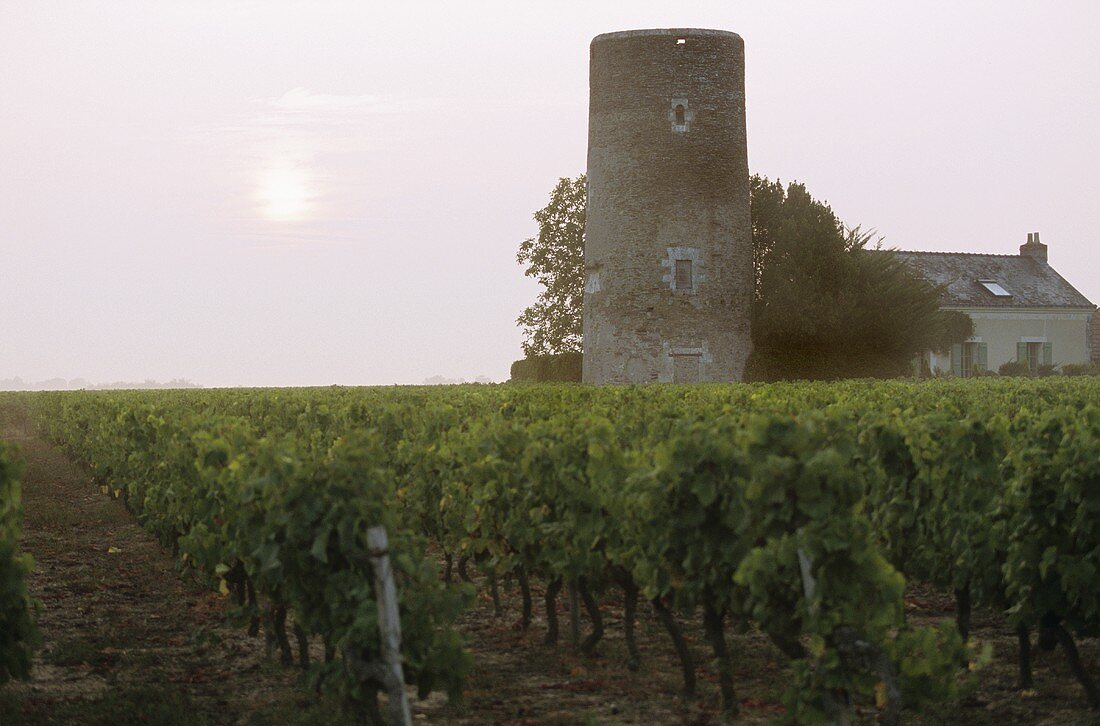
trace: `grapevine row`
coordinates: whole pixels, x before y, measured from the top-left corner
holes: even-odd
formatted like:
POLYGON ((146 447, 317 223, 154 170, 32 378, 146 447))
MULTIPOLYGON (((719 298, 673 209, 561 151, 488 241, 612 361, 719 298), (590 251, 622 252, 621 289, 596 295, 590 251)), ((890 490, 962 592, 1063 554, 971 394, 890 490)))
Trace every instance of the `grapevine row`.
POLYGON ((32 648, 38 637, 33 619, 34 607, 27 590, 26 579, 31 569, 31 558, 18 552, 22 521, 20 482, 22 463, 15 447, 0 440, 0 685, 14 678, 26 678, 30 671, 32 648))
MULTIPOLYGON (((800 384, 592 389, 568 386, 50 394, 37 401, 46 428, 119 492, 142 521, 267 625, 288 660, 291 651, 283 623, 292 610, 300 644, 312 634, 323 637, 333 660, 315 668, 327 682, 370 708, 378 685, 346 665, 373 659, 378 647, 363 540, 364 527, 381 523, 391 530, 401 583, 407 676, 424 692, 439 685, 456 692, 467 663, 452 623, 465 590, 442 585, 424 547, 429 538, 462 563, 472 560, 494 578, 515 574, 525 592, 523 624, 531 622, 530 578, 546 582, 548 641, 557 638, 554 597, 565 586, 579 593, 594 624, 581 649, 592 651, 603 632, 597 597, 610 586, 624 590, 630 667, 638 666, 632 631, 638 600, 648 601, 676 644, 688 692, 694 688, 694 666, 672 613, 699 611, 718 664, 724 707, 738 708, 725 628, 757 625, 793 661, 787 712, 799 722, 838 717, 851 700, 874 699, 892 721, 904 703, 951 694, 968 627, 924 630, 907 625, 902 604, 903 575, 949 586, 959 594, 961 616, 970 602, 1003 608, 1022 634, 1033 629, 1063 645, 1073 662, 1073 633, 1089 632, 1100 620, 1096 600, 1100 429, 1096 383, 1073 381, 800 384)), ((1092 701, 1096 692, 1078 659, 1075 668, 1092 701)))

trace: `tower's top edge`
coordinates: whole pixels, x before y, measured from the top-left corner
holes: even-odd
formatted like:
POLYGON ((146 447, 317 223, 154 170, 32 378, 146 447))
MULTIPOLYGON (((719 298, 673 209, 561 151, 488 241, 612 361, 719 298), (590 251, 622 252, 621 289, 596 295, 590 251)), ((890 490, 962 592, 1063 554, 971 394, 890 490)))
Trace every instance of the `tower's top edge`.
POLYGON ((738 34, 730 31, 711 29, 689 28, 660 28, 656 29, 644 29, 620 31, 605 33, 595 36, 591 41, 593 45, 600 42, 630 38, 651 36, 688 37, 712 36, 733 38, 742 40, 738 34))

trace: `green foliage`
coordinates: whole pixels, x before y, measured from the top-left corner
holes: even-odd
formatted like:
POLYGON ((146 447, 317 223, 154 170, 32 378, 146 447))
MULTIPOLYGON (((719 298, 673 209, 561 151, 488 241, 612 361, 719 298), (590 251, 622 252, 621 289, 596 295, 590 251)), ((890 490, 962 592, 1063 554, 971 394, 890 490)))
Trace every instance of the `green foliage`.
POLYGON ((0 686, 13 678, 26 679, 30 674, 32 647, 38 642, 38 634, 33 619, 36 606, 27 592, 26 579, 34 565, 29 555, 19 554, 18 547, 22 524, 22 515, 19 480, 24 466, 16 448, 0 440, 0 686))
POLYGON ((1058 364, 1040 364, 1036 369, 1034 373, 1035 377, 1046 377, 1057 374, 1058 370, 1058 364))
POLYGON ((813 199, 802 184, 790 183, 785 190, 780 182, 754 176, 751 187, 755 276, 753 331, 754 349, 747 376, 757 380, 796 379, 834 379, 848 377, 891 377, 904 374, 913 356, 927 349, 939 349, 957 338, 961 321, 955 316, 945 316, 939 312, 939 291, 887 252, 867 248, 874 234, 845 228, 828 205, 813 199))
POLYGON ((864 440, 874 472, 871 479, 877 482, 869 491, 871 515, 888 557, 909 575, 951 589, 968 589, 976 600, 998 605, 1001 586, 999 571, 1002 555, 1000 542, 991 525, 1004 485, 1000 464, 1007 453, 1008 441, 1004 416, 961 418, 954 412, 918 415, 906 410, 895 416, 868 415, 864 420, 864 440))
POLYGON ((789 713, 799 722, 826 720, 828 709, 822 698, 832 689, 843 689, 852 695, 872 699, 878 678, 873 670, 849 661, 844 649, 847 630, 884 650, 890 645, 890 633, 902 624, 903 579, 874 548, 870 524, 860 513, 864 484, 849 466, 855 455, 855 443, 848 428, 822 416, 809 416, 800 421, 781 417, 750 422, 746 458, 752 469, 743 494, 750 505, 744 535, 756 544, 738 568, 733 580, 748 590, 747 605, 754 619, 769 633, 779 633, 793 640, 809 638, 809 657, 795 667, 795 680, 785 698, 789 713))
MULTIPOLYGON (((49 430, 89 463, 100 479, 121 496, 141 522, 179 552, 183 562, 226 591, 227 580, 239 568, 259 593, 275 605, 291 608, 306 632, 318 634, 347 657, 370 663, 381 654, 372 570, 365 529, 378 524, 387 528, 399 594, 405 676, 424 693, 442 688, 457 696, 470 662, 452 625, 467 598, 465 591, 445 588, 426 552, 426 541, 406 519, 382 436, 376 429, 352 427, 341 433, 317 426, 321 421, 334 422, 329 408, 323 404, 289 412, 266 401, 257 409, 256 424, 228 409, 195 415, 168 395, 161 397, 121 392, 116 395, 85 393, 54 397, 47 422, 49 430)), ((370 701, 381 685, 330 663, 314 667, 325 686, 353 703, 370 701)))
POLYGON ((972 673, 959 674, 956 669, 957 663, 970 661, 974 671, 988 664, 992 658, 992 647, 988 645, 972 652, 966 645, 952 623, 946 622, 935 628, 916 629, 905 627, 891 645, 890 653, 898 668, 899 679, 906 706, 915 707, 928 703, 944 701, 964 695, 975 686, 972 673))
POLYGON ((516 261, 526 265, 525 275, 534 278, 543 288, 534 304, 525 309, 517 321, 524 329, 523 351, 527 357, 565 353, 576 353, 581 351, 583 292, 585 283, 584 260, 584 238, 587 185, 583 174, 574 179, 561 178, 552 191, 549 203, 533 215, 539 226, 538 236, 521 242, 516 261))
POLYGON ((1069 364, 1063 364, 1061 367, 1061 374, 1067 376, 1100 376, 1100 366, 1090 362, 1089 363, 1069 364))
POLYGON ((1100 459, 1100 408, 1091 403, 1083 407, 1059 406, 1040 412, 1026 411, 1013 425, 1017 433, 1008 468, 1008 489, 1001 506, 1006 555, 1003 570, 1012 620, 1032 627, 1046 620, 1064 621, 1070 628, 1084 632, 1100 629, 1100 459))
MULTIPOLYGON (((846 228, 827 205, 812 198, 801 183, 787 185, 754 175, 751 180, 754 293, 753 329, 754 351, 748 363, 747 379, 756 380, 891 377, 905 374, 913 356, 925 350, 944 350, 972 335, 972 321, 963 313, 939 310, 939 290, 886 252, 868 250, 873 234, 846 228)), ((543 288, 536 303, 526 309, 518 320, 525 333, 523 348, 528 361, 517 361, 512 370, 514 380, 572 380, 573 368, 550 371, 543 363, 529 362, 533 357, 581 351, 584 272, 585 176, 560 180, 551 193, 550 203, 535 214, 540 234, 521 243, 517 259, 543 288)))
POLYGON ((998 371, 998 375, 1008 377, 1026 377, 1031 375, 1031 371, 1027 362, 1023 361, 1008 361, 999 366, 998 371))
MULTIPOLYGON (((1099 416, 1095 378, 1053 378, 636 387, 539 386, 59 393, 35 397, 39 420, 122 496, 140 520, 218 587, 240 569, 269 602, 286 605, 307 628, 336 646, 342 659, 372 659, 379 652, 374 599, 364 532, 373 523, 387 526, 400 595, 406 674, 422 693, 435 688, 456 692, 470 663, 452 623, 469 592, 440 582, 436 563, 425 553, 428 540, 498 576, 520 569, 544 581, 582 581, 597 592, 626 573, 645 598, 758 626, 774 639, 806 649, 792 666, 786 701, 792 720, 809 723, 832 718, 839 703, 888 708, 886 680, 896 683, 905 704, 955 697, 966 684, 957 667, 967 654, 954 627, 914 628, 904 622, 902 592, 906 576, 971 591, 976 602, 1008 611, 1019 624, 1058 621, 1085 633, 1098 627, 1099 416)), ((370 700, 378 684, 355 677, 337 661, 316 674, 352 704, 370 700)), ((977 666, 989 657, 980 652, 968 655, 977 666)))
POLYGON ((510 376, 510 381, 515 382, 542 383, 553 382, 564 383, 581 381, 582 373, 582 354, 578 352, 533 356, 514 362, 511 367, 510 376))
POLYGON ((936 352, 948 352, 953 345, 964 342, 974 335, 974 323, 968 314, 962 311, 954 310, 940 310, 937 315, 938 323, 938 329, 931 341, 929 349, 936 352))

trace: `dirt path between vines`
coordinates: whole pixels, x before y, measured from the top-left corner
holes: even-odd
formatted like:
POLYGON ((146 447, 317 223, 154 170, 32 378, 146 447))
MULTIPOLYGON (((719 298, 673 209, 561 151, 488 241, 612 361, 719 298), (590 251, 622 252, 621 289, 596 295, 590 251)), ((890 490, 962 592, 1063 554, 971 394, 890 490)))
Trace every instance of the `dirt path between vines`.
MULTIPOLYGON (((27 465, 23 481, 24 529, 22 548, 36 559, 28 586, 43 607, 37 619, 43 640, 35 655, 32 680, 0 689, 0 724, 147 724, 332 723, 341 718, 332 704, 319 703, 303 686, 301 672, 265 656, 263 642, 226 622, 227 600, 180 573, 172 556, 114 499, 100 491, 85 469, 19 422, 0 429, 0 437, 21 446, 27 465)), ((717 693, 684 707, 678 703, 678 669, 657 633, 640 624, 640 648, 649 660, 640 674, 629 674, 622 665, 625 654, 617 608, 609 608, 604 657, 585 659, 570 652, 568 612, 561 612, 562 637, 558 647, 542 646, 544 618, 540 609, 529 632, 514 629, 518 594, 504 591, 508 612, 498 618, 485 596, 461 618, 476 663, 462 704, 450 704, 439 693, 412 704, 418 722, 527 724, 623 721, 633 723, 710 722, 717 714, 717 693)), ((700 649, 700 681, 714 677, 700 649)), ((775 705, 764 704, 755 722, 775 714, 775 705)), ((688 637, 698 647, 702 638, 688 637)))
POLYGON ((122 505, 95 487, 89 475, 57 449, 18 427, 3 437, 22 446, 27 465, 23 483, 24 519, 23 549, 34 557, 35 565, 29 584, 32 595, 43 604, 37 620, 43 639, 35 657, 32 680, 0 689, 0 724, 189 724, 246 722, 281 703, 287 693, 293 693, 298 674, 265 660, 261 641, 225 624, 225 603, 217 594, 179 576, 173 557, 127 513, 122 505))
MULTIPOLYGON (((226 622, 227 600, 180 573, 172 556, 114 499, 102 492, 84 469, 8 413, 0 437, 21 446, 27 465, 23 481, 24 528, 22 548, 36 559, 28 587, 43 606, 37 620, 43 639, 36 653, 31 681, 0 688, 0 726, 15 724, 328 724, 342 720, 333 704, 319 702, 303 685, 301 672, 264 655, 263 641, 226 622)), ((562 639, 556 647, 543 646, 542 594, 536 583, 537 614, 530 631, 515 629, 518 593, 504 589, 505 615, 495 615, 486 595, 460 619, 475 662, 462 703, 450 704, 440 693, 413 702, 414 717, 418 722, 478 724, 606 723, 709 723, 717 717, 717 691, 683 707, 678 700, 679 671, 655 623, 639 623, 639 644, 644 659, 641 673, 625 671, 620 609, 606 602, 608 635, 595 660, 576 656, 569 646, 569 613, 561 612, 562 639)), ((775 715, 778 690, 771 688, 771 702, 747 702, 747 722, 762 722, 775 715)), ((702 686, 715 680, 698 636, 687 634, 697 652, 702 686)), ((774 676, 783 668, 775 658, 760 673, 749 672, 761 664, 745 664, 739 674, 745 678, 774 676)))
MULTIPOLYGON (((85 470, 10 418, 0 436, 22 446, 28 464, 23 486, 25 520, 23 546, 37 561, 29 586, 43 608, 37 620, 44 639, 35 657, 32 681, 0 687, 0 726, 15 724, 334 724, 342 720, 331 703, 320 702, 303 686, 301 671, 264 656, 263 641, 226 622, 226 599, 179 574, 173 557, 126 512, 119 502, 101 493, 85 470)), ((515 628, 520 601, 516 590, 502 586, 504 613, 496 615, 485 591, 459 621, 475 660, 462 704, 449 704, 439 693, 412 704, 417 722, 469 724, 676 723, 721 723, 715 674, 699 623, 683 623, 699 672, 699 696, 687 706, 679 703, 679 669, 666 635, 644 606, 639 608, 638 638, 643 662, 638 672, 627 671, 621 604, 613 590, 602 603, 606 632, 595 659, 575 655, 569 645, 570 621, 561 597, 561 638, 558 646, 542 646, 545 620, 537 584, 535 621, 526 633, 515 628)), ((1059 652, 1035 654, 1035 690, 1021 693, 1013 688, 1015 637, 998 613, 976 611, 973 636, 994 646, 995 662, 980 674, 980 687, 971 697, 921 714, 905 713, 905 723, 1058 724, 1097 723, 1059 652)), ((741 714, 736 723, 767 723, 783 713, 779 703, 788 675, 782 656, 761 635, 751 632, 730 636, 741 714)), ((906 597, 910 616, 918 622, 936 622, 952 617, 952 598, 917 586, 906 597)), ((1092 638, 1079 643, 1086 663, 1096 673, 1100 642, 1092 638)), ((864 710, 860 722, 874 722, 873 710, 864 710)))

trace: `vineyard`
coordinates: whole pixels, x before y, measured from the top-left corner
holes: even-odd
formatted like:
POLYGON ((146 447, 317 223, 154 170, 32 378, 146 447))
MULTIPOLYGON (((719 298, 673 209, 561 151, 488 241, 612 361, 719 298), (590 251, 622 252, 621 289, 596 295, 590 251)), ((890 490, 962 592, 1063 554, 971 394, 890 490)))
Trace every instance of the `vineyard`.
POLYGON ((22 519, 19 481, 22 469, 21 461, 13 447, 0 440, 0 686, 13 678, 24 678, 28 675, 31 662, 31 649, 37 636, 32 619, 33 605, 27 593, 26 579, 31 563, 27 556, 18 553, 22 519))
MULTIPOLYGON (((1077 645, 1100 629, 1100 385, 1091 379, 625 387, 489 386, 50 393, 18 396, 45 433, 88 467, 104 494, 112 494, 192 572, 230 600, 243 627, 265 635, 284 662, 307 667, 315 684, 370 720, 381 721, 380 639, 366 528, 385 525, 398 581, 405 678, 423 696, 438 689, 458 698, 473 662, 456 621, 473 600, 470 569, 495 603, 505 580, 518 586, 520 628, 544 621, 547 646, 560 640, 556 601, 564 598, 589 626, 574 636, 579 653, 592 656, 604 637, 609 598, 621 607, 626 672, 642 667, 634 627, 651 610, 676 655, 685 699, 704 689, 683 623, 700 618, 724 712, 733 716, 741 706, 731 634, 756 631, 790 661, 782 703, 786 718, 799 723, 844 722, 862 713, 895 724, 905 711, 965 695, 975 673, 995 660, 1015 659, 1020 689, 1032 689, 1031 646, 1062 651, 1085 703, 1100 709, 1100 692, 1077 645), (956 621, 934 626, 910 622, 903 597, 907 580, 949 592, 955 600, 956 621), (1019 636, 1016 652, 995 652, 970 640, 971 612, 992 607, 1019 636)), ((24 675, 33 636, 22 581, 27 564, 13 553, 18 534, 18 473, 11 450, 0 448, 0 678, 24 675)))

